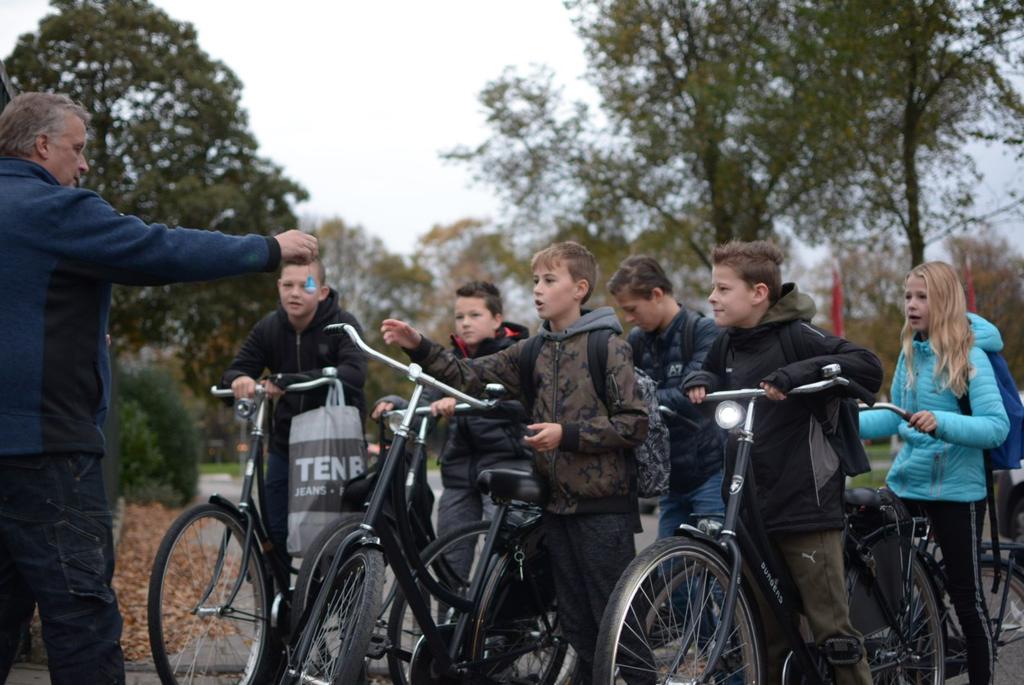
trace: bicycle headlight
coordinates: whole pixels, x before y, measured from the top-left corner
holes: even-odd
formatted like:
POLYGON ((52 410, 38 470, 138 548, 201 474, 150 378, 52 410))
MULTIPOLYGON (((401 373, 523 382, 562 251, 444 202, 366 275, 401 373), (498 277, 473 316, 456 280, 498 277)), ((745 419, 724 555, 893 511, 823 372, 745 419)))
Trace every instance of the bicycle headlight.
POLYGON ((251 399, 245 398, 241 398, 236 401, 234 407, 235 413, 238 418, 244 420, 250 418, 253 414, 255 410, 255 402, 251 399))
POLYGON ((405 415, 405 412, 401 410, 394 410, 389 412, 386 420, 388 428, 394 433, 396 433, 401 425, 405 415))
POLYGON ((728 400, 719 403, 715 411, 715 422, 723 429, 730 430, 740 425, 743 421, 745 417, 745 411, 742 405, 734 401, 728 400))

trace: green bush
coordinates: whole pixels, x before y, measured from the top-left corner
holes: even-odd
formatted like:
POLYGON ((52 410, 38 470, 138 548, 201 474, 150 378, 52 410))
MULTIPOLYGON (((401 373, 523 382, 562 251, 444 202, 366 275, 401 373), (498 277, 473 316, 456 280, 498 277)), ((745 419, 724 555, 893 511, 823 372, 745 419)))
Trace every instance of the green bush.
POLYGON ((121 484, 126 491, 151 480, 159 480, 162 457, 157 446, 156 436, 150 426, 146 412, 136 400, 122 399, 120 406, 121 431, 120 436, 121 453, 126 456, 121 463, 121 484))
POLYGON ((195 422, 183 403, 180 387, 167 371, 157 368, 145 368, 122 376, 120 388, 121 433, 121 475, 126 494, 130 499, 154 499, 170 505, 185 504, 195 496, 198 477, 198 463, 200 440, 195 422))

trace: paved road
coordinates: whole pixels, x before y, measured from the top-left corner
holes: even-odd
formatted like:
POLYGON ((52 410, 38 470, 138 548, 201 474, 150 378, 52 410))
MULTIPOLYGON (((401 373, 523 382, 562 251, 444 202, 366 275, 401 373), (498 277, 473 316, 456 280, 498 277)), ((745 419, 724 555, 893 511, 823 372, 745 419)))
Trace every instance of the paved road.
MULTIPOLYGON (((200 485, 200 501, 206 499, 215 492, 236 501, 240 495, 240 482, 225 477, 203 476, 200 485)), ((49 685, 50 680, 45 667, 18 663, 6 681, 7 685, 49 685)), ((657 516, 646 515, 641 517, 644 531, 636 536, 636 544, 638 552, 655 540, 657 529, 657 516)), ((152 671, 128 670, 126 685, 159 685, 159 680, 152 671)), ((1020 649, 1021 654, 1009 655, 1005 649, 1001 655, 1001 666, 1011 666, 1010 673, 1024 673, 1024 649, 1020 649)), ((432 471, 429 475, 431 485, 436 495, 440 496, 440 478, 438 473, 432 471)), ((961 679, 949 681, 955 683, 965 682, 961 679)))
MULTIPOLYGON (((212 494, 217 493, 233 501, 238 501, 241 493, 241 482, 228 476, 208 475, 200 478, 198 501, 206 501, 212 494)), ((44 666, 25 664, 17 664, 6 681, 7 685, 50 685, 49 674, 44 666)), ((637 535, 637 549, 641 549, 655 539, 657 527, 657 518, 652 516, 642 516, 644 533, 637 535)), ((159 685, 159 680, 154 672, 148 671, 130 671, 127 675, 126 685, 159 685)), ((429 481, 436 497, 440 497, 441 491, 440 474, 432 470, 429 474, 429 481)))

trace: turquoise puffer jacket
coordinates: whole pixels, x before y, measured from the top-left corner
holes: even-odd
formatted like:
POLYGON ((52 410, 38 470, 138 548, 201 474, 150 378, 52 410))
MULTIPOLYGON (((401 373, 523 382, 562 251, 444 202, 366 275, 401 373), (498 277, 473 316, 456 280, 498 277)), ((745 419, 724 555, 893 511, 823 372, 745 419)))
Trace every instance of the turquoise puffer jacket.
POLYGON ((936 357, 928 341, 915 340, 913 357, 915 388, 906 388, 905 357, 900 354, 891 388, 892 402, 911 413, 923 410, 931 411, 938 421, 934 437, 917 431, 891 412, 884 410, 865 411, 860 414, 860 430, 862 439, 881 439, 897 433, 904 443, 887 477, 887 485, 898 495, 907 499, 967 502, 982 500, 986 495, 983 451, 1004 443, 1009 430, 1009 423, 986 351, 999 352, 1003 346, 998 329, 983 318, 969 314, 976 341, 969 358, 975 372, 969 383, 969 394, 972 416, 960 414, 957 398, 950 390, 937 388, 934 377, 936 357))

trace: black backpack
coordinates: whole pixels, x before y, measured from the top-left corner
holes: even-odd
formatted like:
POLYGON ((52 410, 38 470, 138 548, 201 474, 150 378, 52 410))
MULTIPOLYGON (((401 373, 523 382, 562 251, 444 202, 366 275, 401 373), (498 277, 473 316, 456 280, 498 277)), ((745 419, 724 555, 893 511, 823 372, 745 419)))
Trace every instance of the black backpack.
MULTIPOLYGON (((845 476, 855 476, 871 471, 870 462, 859 436, 859 411, 856 399, 836 396, 827 402, 822 402, 812 396, 796 396, 814 416, 821 426, 832 447, 840 458, 840 465, 845 476)), ((794 363, 815 356, 808 348, 803 335, 803 327, 810 324, 800 320, 794 320, 780 326, 779 337, 786 364, 794 363)), ((715 359, 718 366, 724 372, 727 362, 726 358, 730 335, 726 329, 718 337, 709 352, 709 358, 715 359)))

